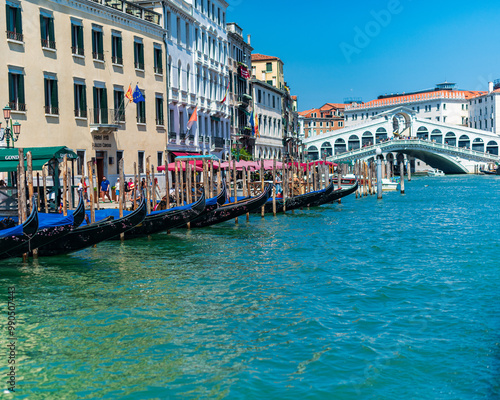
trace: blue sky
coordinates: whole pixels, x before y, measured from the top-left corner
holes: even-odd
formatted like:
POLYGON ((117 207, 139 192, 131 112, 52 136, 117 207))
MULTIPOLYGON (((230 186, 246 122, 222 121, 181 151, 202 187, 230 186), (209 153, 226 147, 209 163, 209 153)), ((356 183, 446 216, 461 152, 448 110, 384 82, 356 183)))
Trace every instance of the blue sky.
POLYGON ((244 37, 250 33, 255 53, 277 56, 284 61, 285 79, 291 87, 292 94, 299 95, 299 110, 319 107, 327 102, 342 102, 345 97, 360 97, 366 102, 381 94, 409 92, 433 87, 437 83, 446 81, 457 83, 457 88, 471 90, 486 90, 488 80, 500 79, 500 2, 491 0, 472 1, 454 0, 375 0, 341 1, 337 0, 301 1, 228 0, 227 22, 237 22, 243 29, 244 37))

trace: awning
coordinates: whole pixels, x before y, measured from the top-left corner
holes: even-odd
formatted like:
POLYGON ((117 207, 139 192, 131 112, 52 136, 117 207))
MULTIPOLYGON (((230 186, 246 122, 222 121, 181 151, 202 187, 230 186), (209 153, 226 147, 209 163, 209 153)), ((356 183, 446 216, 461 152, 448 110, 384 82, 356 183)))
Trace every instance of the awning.
MULTIPOLYGON (((58 147, 30 147, 24 148, 25 168, 27 168, 26 157, 27 152, 31 151, 32 155, 32 168, 36 171, 42 170, 43 166, 52 159, 56 158, 56 159, 61 160, 66 153, 68 159, 77 159, 78 157, 76 153, 64 146, 58 147)), ((19 163, 19 154, 17 148, 0 148, 0 172, 7 172, 16 171, 19 163)))
POLYGON ((198 156, 201 154, 199 153, 195 153, 179 152, 172 152, 173 155, 177 157, 182 156, 198 156))

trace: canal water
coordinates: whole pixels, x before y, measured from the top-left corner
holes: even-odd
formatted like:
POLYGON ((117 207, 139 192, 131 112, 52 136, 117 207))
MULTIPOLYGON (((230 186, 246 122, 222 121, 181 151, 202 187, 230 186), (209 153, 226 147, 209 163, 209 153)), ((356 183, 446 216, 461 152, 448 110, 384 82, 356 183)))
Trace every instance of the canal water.
MULTIPOLYGON (((192 232, 176 231, 147 239, 105 244, 68 256, 46 258, 22 264, 16 260, 4 261, 0 273, 1 328, 6 320, 7 287, 16 287, 18 325, 17 362, 18 384, 15 394, 3 394, 4 398, 27 399, 429 399, 498 399, 500 395, 500 264, 499 260, 500 178, 487 176, 449 176, 432 178, 416 178, 406 184, 407 194, 386 193, 380 202, 373 196, 356 200, 353 195, 338 204, 263 219, 253 215, 250 222, 228 223, 192 232)), ((0 375, 7 373, 5 351, 0 356, 0 375)), ((2 329, 0 343, 5 350, 6 331, 2 329)))

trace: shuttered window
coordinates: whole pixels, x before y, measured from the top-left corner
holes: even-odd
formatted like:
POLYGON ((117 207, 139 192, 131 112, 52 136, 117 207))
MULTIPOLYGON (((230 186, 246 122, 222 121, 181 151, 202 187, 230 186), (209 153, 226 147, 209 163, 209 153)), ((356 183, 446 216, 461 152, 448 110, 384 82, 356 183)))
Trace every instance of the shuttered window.
POLYGON ((21 8, 12 4, 6 4, 6 16, 7 34, 7 38, 12 40, 23 41, 22 26, 21 8))

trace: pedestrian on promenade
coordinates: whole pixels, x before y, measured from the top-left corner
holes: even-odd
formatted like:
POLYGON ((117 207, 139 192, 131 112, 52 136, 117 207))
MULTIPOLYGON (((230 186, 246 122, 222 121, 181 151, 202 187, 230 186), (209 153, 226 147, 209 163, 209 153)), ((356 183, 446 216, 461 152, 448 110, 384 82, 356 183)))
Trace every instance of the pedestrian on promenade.
POLYGON ((105 197, 106 195, 112 204, 112 202, 109 192, 110 186, 110 184, 109 179, 108 181, 104 175, 103 178, 101 182, 100 192, 103 204, 104 202, 105 204, 105 197))
POLYGON ((129 179, 128 187, 130 195, 129 200, 132 201, 134 197, 135 185, 132 178, 129 179))
POLYGON ((117 177, 117 181, 115 185, 115 200, 117 201, 119 200, 120 190, 120 179, 118 178, 117 177))

